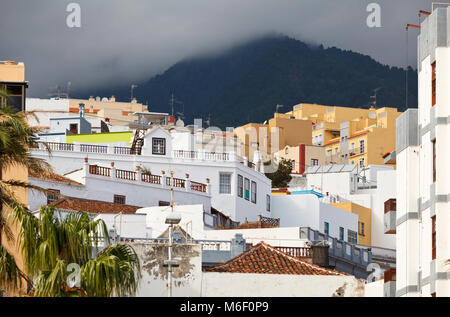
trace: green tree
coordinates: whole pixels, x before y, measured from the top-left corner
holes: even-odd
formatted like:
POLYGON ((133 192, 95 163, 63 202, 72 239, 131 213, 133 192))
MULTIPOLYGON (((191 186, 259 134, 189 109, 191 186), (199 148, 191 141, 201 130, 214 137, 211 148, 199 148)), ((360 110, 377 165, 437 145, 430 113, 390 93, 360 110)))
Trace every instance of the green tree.
MULTIPOLYGON (((29 212, 15 194, 15 189, 30 189, 46 191, 21 180, 6 180, 0 177, 0 226, 0 289, 18 289, 25 280, 32 293, 37 296, 70 296, 72 291, 67 286, 67 266, 72 263, 78 264, 81 269, 81 282, 78 294, 90 296, 127 296, 135 293, 140 277, 140 265, 134 250, 128 245, 111 245, 103 221, 92 221, 86 213, 71 213, 63 219, 54 208, 42 207, 38 218, 29 212), (2 243, 1 239, 4 235, 9 242, 16 245, 24 260, 24 268, 20 270, 15 260, 2 243), (19 228, 19 235, 15 237, 12 232, 10 223, 19 228), (97 247, 102 243, 107 247, 97 254, 97 247), (10 208, 5 212, 5 206, 10 208)), ((24 113, 16 113, 8 108, 0 108, 0 176, 4 170, 13 167, 23 168, 41 175, 52 172, 51 166, 43 160, 30 156, 28 149, 36 146, 35 137, 38 130, 28 126, 24 113)), ((5 92, 0 92, 0 98, 7 98, 5 92)))
POLYGON ((276 169, 276 171, 272 173, 266 173, 267 177, 272 180, 272 188, 281 188, 286 187, 291 180, 292 178, 290 175, 292 171, 292 162, 291 160, 287 160, 283 158, 279 163, 278 166, 274 165, 273 165, 272 161, 265 163, 265 167, 270 166, 271 166, 272 169, 276 169))
POLYGON ((17 287, 21 286, 21 277, 27 281, 30 294, 41 297, 84 296, 131 296, 135 295, 141 276, 140 263, 137 255, 131 245, 121 244, 111 244, 105 223, 101 220, 92 220, 88 214, 83 212, 70 212, 63 216, 55 207, 42 206, 37 217, 22 207, 18 206, 14 210, 14 221, 20 225, 18 244, 24 258, 24 272, 18 268, 13 259, 4 248, 0 248, 0 286, 6 287, 8 284, 17 287), (74 264, 79 268, 79 284, 74 288, 69 285, 69 278, 73 270, 70 265, 74 264), (98 252, 103 244, 104 249, 98 252))

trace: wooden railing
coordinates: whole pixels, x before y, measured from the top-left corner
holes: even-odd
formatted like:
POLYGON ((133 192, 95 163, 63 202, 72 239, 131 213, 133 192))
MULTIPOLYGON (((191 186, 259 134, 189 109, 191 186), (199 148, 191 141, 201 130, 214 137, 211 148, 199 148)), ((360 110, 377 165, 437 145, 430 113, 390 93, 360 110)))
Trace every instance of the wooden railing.
POLYGON ((111 175, 111 169, 106 167, 103 167, 95 165, 90 165, 89 168, 89 173, 95 175, 110 177, 111 175))
POLYGON ((136 172, 132 171, 120 170, 116 170, 116 178, 122 179, 135 181, 136 179, 136 172))
POLYGON ((144 182, 148 183, 161 185, 161 176, 156 175, 142 174, 141 179, 144 182))
MULTIPOLYGON (((183 179, 173 178, 173 183, 173 187, 180 188, 185 188, 185 184, 186 180, 183 179)), ((166 177, 166 184, 167 186, 171 186, 172 185, 171 180, 172 178, 168 177, 167 179, 166 177)))
POLYGON ((276 247, 274 248, 293 257, 300 258, 311 258, 312 256, 311 249, 307 247, 276 247))
POLYGON ((80 150, 81 152, 94 153, 102 153, 106 154, 107 152, 107 146, 94 145, 84 144, 80 144, 80 150))
POLYGON ((385 214, 391 211, 396 211, 396 199, 388 199, 384 204, 384 212, 385 214))
POLYGON ((194 182, 191 181, 191 190, 196 191, 202 192, 206 192, 206 186, 207 188, 206 184, 205 184, 194 182))

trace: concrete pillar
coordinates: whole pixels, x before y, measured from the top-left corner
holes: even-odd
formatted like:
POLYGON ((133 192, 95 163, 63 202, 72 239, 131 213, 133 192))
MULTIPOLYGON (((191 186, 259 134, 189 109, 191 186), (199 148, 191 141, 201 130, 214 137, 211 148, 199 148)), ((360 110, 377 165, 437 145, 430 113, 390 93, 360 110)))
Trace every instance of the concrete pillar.
POLYGON ((189 178, 190 175, 187 172, 186 175, 186 189, 185 187, 186 191, 191 191, 191 180, 189 178))
POLYGON ((87 177, 89 173, 89 167, 88 158, 86 157, 84 158, 83 169, 83 173, 84 177, 87 177))
POLYGON ((115 149, 114 145, 108 145, 107 148, 107 154, 114 154, 114 147, 115 149))
POLYGON ((140 166, 136 166, 136 179, 138 182, 142 182, 142 173, 141 168, 140 166))
POLYGON ((206 191, 209 196, 211 196, 211 187, 210 180, 208 177, 206 180, 206 184, 207 188, 206 186, 206 191))
POLYGON ((242 234, 236 234, 234 238, 231 241, 231 258, 233 258, 237 256, 245 251, 246 244, 246 240, 244 239, 242 234))
POLYGON ((244 165, 248 167, 248 157, 244 157, 243 159, 244 161, 244 165))
POLYGON ((79 144, 73 144, 73 151, 76 152, 81 152, 81 145, 79 144))
POLYGON ((115 163, 113 162, 111 162, 111 178, 116 178, 116 172, 115 163))
POLYGON ((161 171, 162 175, 161 181, 162 183, 162 187, 165 188, 167 187, 167 180, 166 182, 167 177, 164 170, 161 171))

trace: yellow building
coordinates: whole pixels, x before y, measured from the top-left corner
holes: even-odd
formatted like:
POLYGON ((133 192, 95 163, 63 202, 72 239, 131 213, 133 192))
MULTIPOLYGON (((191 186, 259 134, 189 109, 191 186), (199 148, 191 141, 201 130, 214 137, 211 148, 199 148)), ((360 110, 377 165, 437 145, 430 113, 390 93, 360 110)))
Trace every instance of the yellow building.
POLYGON ((362 206, 351 202, 343 202, 339 203, 330 203, 330 205, 334 206, 352 213, 358 215, 358 244, 364 245, 371 246, 371 209, 362 206))
POLYGON ((4 92, 9 96, 5 98, 0 97, 0 107, 8 106, 17 111, 25 111, 26 88, 28 88, 28 84, 25 80, 25 65, 22 63, 17 63, 13 61, 0 61, 0 91, 4 92))
POLYGON ((317 146, 301 144, 297 146, 287 146, 274 154, 274 159, 278 162, 282 159, 291 160, 292 164, 292 174, 303 174, 307 168, 312 166, 325 165, 326 163, 325 148, 321 146, 317 146))
MULTIPOLYGON (((0 87, 7 93, 8 97, 1 99, 1 107, 9 106, 17 111, 21 111, 25 109, 25 90, 28 86, 25 80, 25 67, 23 63, 17 63, 9 61, 7 62, 0 62, 0 87)), ((10 166, 9 168, 0 168, 0 176, 2 180, 11 180, 24 182, 28 182, 28 171, 25 167, 19 166, 10 166)), ((4 234, 0 230, 0 244, 6 247, 9 253, 13 255, 19 268, 23 270, 23 259, 18 250, 16 243, 7 239, 4 234)), ((28 205, 28 191, 25 189, 14 188, 14 194, 17 200, 25 205, 28 205)), ((6 205, 0 207, 0 212, 3 219, 7 219, 11 209, 6 205)), ((17 237, 19 232, 18 226, 10 222, 8 223, 14 236, 17 237)), ((24 283, 21 292, 26 291, 26 283, 24 283)), ((16 291, 7 295, 18 295, 16 291)))
POLYGON ((368 118, 364 117, 345 122, 341 124, 341 131, 339 137, 328 141, 325 145, 327 160, 334 163, 357 164, 361 167, 365 167, 369 165, 385 165, 383 155, 395 148, 396 136, 396 119, 401 113, 395 108, 386 108, 372 109, 368 118))
POLYGON ((147 106, 139 103, 134 99, 130 102, 117 102, 114 96, 110 98, 97 98, 91 97, 87 100, 79 99, 69 99, 69 111, 73 113, 79 113, 79 103, 85 103, 85 116, 99 119, 108 122, 112 125, 125 125, 132 122, 137 118, 131 115, 136 112, 147 112, 147 106))
POLYGON ((312 135, 312 122, 309 120, 300 120, 293 118, 288 118, 275 113, 275 117, 269 120, 267 124, 250 123, 241 127, 236 128, 234 132, 241 142, 241 151, 240 155, 248 157, 252 162, 254 153, 257 149, 261 151, 263 161, 268 161, 272 159, 272 155, 287 146, 295 146, 302 144, 311 145, 312 135))

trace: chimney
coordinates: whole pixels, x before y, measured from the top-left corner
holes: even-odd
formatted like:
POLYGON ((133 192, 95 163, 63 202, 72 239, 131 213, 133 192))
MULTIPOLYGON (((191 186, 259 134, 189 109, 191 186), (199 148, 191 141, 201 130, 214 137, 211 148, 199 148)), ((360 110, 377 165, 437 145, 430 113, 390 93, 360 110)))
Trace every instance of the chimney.
POLYGON ((136 98, 133 98, 131 102, 132 104, 136 104, 137 102, 136 98))
POLYGON ((116 100, 115 96, 113 96, 110 98, 110 102, 115 102, 116 100))
POLYGON ((80 117, 84 117, 85 109, 85 104, 83 103, 79 103, 79 113, 80 117))
POLYGON ((311 245, 312 261, 313 264, 323 267, 328 268, 329 266, 329 247, 328 245, 324 246, 325 245, 311 245))

